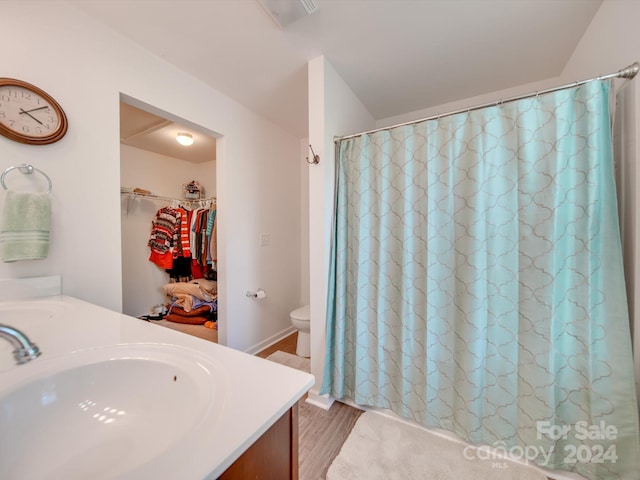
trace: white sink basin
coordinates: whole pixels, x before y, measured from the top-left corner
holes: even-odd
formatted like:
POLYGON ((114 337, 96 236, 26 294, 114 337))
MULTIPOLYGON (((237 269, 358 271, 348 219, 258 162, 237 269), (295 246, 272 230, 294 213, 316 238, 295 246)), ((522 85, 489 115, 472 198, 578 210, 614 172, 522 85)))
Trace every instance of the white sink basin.
POLYGON ((46 352, 38 359, 0 374, 0 479, 62 479, 143 478, 151 465, 153 471, 162 471, 162 465, 169 460, 174 461, 187 448, 199 429, 208 429, 215 424, 225 396, 226 378, 221 369, 210 358, 190 349, 167 345, 135 344, 98 348, 46 358, 46 352))

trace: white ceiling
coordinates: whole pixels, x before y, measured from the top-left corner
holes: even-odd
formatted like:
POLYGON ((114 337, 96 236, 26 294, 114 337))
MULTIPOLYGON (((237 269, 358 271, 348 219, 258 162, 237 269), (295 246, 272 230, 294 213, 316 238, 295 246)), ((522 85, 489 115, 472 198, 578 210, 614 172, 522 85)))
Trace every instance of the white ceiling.
POLYGON ((323 53, 377 120, 535 81, 558 76, 600 5, 602 0, 316 0, 319 10, 281 30, 256 0, 68 0, 71 4, 120 32, 145 48, 250 108, 300 138, 308 136, 306 63, 323 53))
POLYGON ((212 136, 206 135, 190 127, 156 115, 121 101, 120 106, 120 137, 121 143, 130 146, 194 163, 201 163, 216 160, 216 141, 212 136), (175 140, 178 133, 190 133, 195 142, 189 146, 182 146, 175 140))

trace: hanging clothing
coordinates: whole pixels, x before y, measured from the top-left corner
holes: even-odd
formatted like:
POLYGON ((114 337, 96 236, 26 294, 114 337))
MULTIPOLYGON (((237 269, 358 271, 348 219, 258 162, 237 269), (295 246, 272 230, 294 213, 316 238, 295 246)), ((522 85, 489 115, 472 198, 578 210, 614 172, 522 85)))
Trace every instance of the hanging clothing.
POLYGON ((193 274, 191 266, 191 257, 180 256, 173 258, 172 267, 165 271, 169 274, 170 282, 190 282, 193 278, 193 274))
POLYGON ((153 219, 151 233, 148 245, 151 249, 149 260, 166 270, 172 281, 184 282, 196 278, 202 278, 206 276, 213 266, 213 261, 217 260, 217 255, 215 237, 216 232, 215 223, 215 209, 203 208, 198 208, 192 211, 176 205, 159 209, 153 219))
POLYGON ((191 215, 189 225, 189 239, 191 255, 192 258, 196 258, 196 246, 195 248, 196 243, 197 233, 198 213, 199 209, 196 209, 191 212, 191 215))
POLYGON ((190 232, 191 257, 200 263, 202 244, 202 238, 203 222, 207 222, 202 218, 206 213, 205 209, 200 208, 193 211, 190 232))
POLYGON ((180 256, 187 257, 191 256, 190 248, 189 233, 189 228, 190 212, 183 208, 177 208, 181 215, 180 228, 180 256))
POLYGON ((216 245, 215 240, 215 210, 204 208, 193 210, 190 226, 191 254, 193 260, 192 265, 192 269, 196 278, 200 274, 205 277, 206 272, 212 267, 212 246, 214 254, 217 260, 217 253, 215 250, 216 245))
POLYGON ((208 247, 207 263, 211 265, 217 261, 217 243, 216 234, 217 236, 216 227, 216 209, 212 207, 210 210, 207 225, 206 233, 206 237, 209 238, 208 247))
POLYGON ((164 269, 169 269, 173 266, 174 250, 179 242, 179 231, 181 219, 181 215, 179 211, 170 207, 164 207, 158 210, 152 222, 150 238, 148 244, 151 250, 149 260, 155 263, 160 267, 164 269))
POLYGON ((358 404, 387 408, 427 426, 446 429, 471 442, 507 449, 536 447, 537 457, 532 460, 547 468, 572 471, 592 480, 638 478, 640 455, 638 416, 615 190, 609 110, 609 81, 594 81, 581 86, 482 109, 364 135, 341 142, 337 170, 336 207, 327 311, 326 358, 321 394, 350 398, 358 404), (606 438, 584 435, 584 427, 612 427, 617 433, 606 438), (571 460, 571 446, 596 461, 571 460), (567 435, 553 435, 550 430, 559 428, 567 435))

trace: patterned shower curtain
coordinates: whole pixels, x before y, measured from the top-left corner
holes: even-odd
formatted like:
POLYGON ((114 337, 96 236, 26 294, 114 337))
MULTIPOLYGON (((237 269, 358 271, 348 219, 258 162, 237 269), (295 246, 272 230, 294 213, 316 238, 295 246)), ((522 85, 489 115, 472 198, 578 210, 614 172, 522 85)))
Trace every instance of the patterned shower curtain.
POLYGON ((326 359, 322 392, 360 404, 388 408, 425 426, 444 428, 475 444, 490 445, 549 468, 573 471, 592 479, 640 478, 638 419, 613 170, 608 81, 594 81, 577 87, 341 141, 337 170, 336 207, 328 305, 326 359))

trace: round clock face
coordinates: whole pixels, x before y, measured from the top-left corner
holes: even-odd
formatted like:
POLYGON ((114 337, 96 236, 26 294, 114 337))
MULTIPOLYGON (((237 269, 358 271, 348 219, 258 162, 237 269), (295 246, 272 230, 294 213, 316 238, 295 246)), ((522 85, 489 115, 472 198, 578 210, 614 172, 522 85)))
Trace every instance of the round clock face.
POLYGON ((55 142, 63 137, 67 129, 67 122, 65 114, 55 100, 43 91, 33 85, 14 79, 0 78, 0 134, 18 142, 32 144, 46 144, 55 142))

